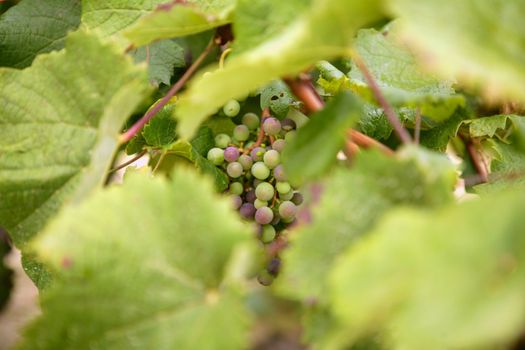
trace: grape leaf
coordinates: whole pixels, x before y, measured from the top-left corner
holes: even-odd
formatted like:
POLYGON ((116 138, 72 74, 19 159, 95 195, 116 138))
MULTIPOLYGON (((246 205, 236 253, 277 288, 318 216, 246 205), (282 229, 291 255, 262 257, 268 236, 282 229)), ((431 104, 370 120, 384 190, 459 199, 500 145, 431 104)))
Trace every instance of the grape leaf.
POLYGON ((202 126, 197 132, 196 136, 191 140, 191 145, 198 153, 204 157, 206 157, 208 152, 211 148, 215 147, 215 142, 213 133, 211 129, 206 126, 202 126))
MULTIPOLYGON (((180 121, 180 132, 182 137, 190 137, 205 118, 214 113, 231 98, 243 98, 247 91, 252 91, 264 84, 285 75, 297 73, 321 59, 343 55, 348 52, 348 47, 358 27, 381 17, 380 1, 369 1, 365 3, 354 0, 315 0, 304 14, 298 17, 277 34, 255 47, 226 61, 223 69, 216 69, 205 75, 201 75, 193 80, 189 87, 182 95, 175 115, 180 121)), ((243 16, 238 11, 235 16, 243 16)))
POLYGON ((153 11, 157 5, 167 2, 164 0, 135 0, 131 1, 123 0, 82 0, 82 21, 83 25, 90 29, 95 29, 103 36, 111 36, 121 31, 134 23, 143 16, 153 11))
POLYGON ((467 109, 462 108, 458 108, 451 117, 428 130, 422 130, 420 138, 421 145, 425 146, 431 149, 444 152, 450 140, 456 136, 462 122, 471 115, 467 109))
MULTIPOLYGON (((504 132, 510 122, 514 126, 520 127, 514 124, 520 124, 520 120, 524 120, 525 118, 521 116, 515 115, 493 115, 495 116, 484 117, 475 119, 471 119, 463 121, 463 125, 468 128, 468 132, 470 137, 487 137, 491 138, 498 134, 498 132, 504 132)), ((507 136, 505 132, 502 136, 504 140, 507 136)))
POLYGON ((56 214, 64 202, 79 201, 87 193, 101 184, 117 145, 118 134, 123 123, 148 92, 145 70, 135 67, 110 45, 102 44, 97 37, 82 31, 73 33, 66 39, 66 50, 37 57, 31 67, 24 70, 0 69, 0 100, 3 107, 0 111, 0 198, 0 223, 9 232, 17 246, 22 247, 27 240, 44 227, 50 217, 56 214))
POLYGON ((305 126, 298 130, 296 137, 284 148, 282 156, 282 162, 289 180, 292 184, 297 185, 322 175, 336 162, 336 155, 344 144, 347 129, 356 123, 362 112, 362 105, 357 98, 348 92, 342 92, 327 104, 325 108, 313 115, 305 126))
POLYGON ((474 0, 437 2, 432 0, 415 1, 407 0, 388 0, 393 12, 401 18, 401 36, 411 43, 422 54, 421 61, 440 73, 445 77, 455 76, 466 84, 480 88, 492 100, 499 98, 505 100, 515 98, 525 102, 525 64, 525 24, 521 16, 525 11, 525 3, 521 0, 497 0, 481 2, 474 0))
POLYGON ((227 117, 219 116, 213 116, 204 122, 202 125, 210 128, 215 136, 216 134, 224 133, 230 135, 232 134, 234 129, 236 125, 231 118, 227 117))
POLYGON ((155 42, 146 47, 141 47, 131 52, 131 54, 136 62, 148 61, 148 72, 150 81, 157 86, 161 83, 166 85, 170 85, 170 80, 175 68, 185 67, 184 51, 182 47, 172 40, 164 40, 155 42))
POLYGON ((261 89, 260 103, 261 109, 269 108, 273 115, 279 119, 284 119, 287 115, 290 109, 293 105, 297 103, 294 99, 289 89, 285 83, 281 80, 276 80, 261 89))
POLYGON ((168 180, 137 175, 131 177, 121 186, 98 192, 78 206, 68 207, 36 241, 33 245, 41 258, 56 270, 57 280, 42 296, 43 315, 32 324, 27 331, 21 349, 167 349, 238 349, 247 347, 250 318, 234 283, 224 283, 228 262, 241 244, 248 244, 251 239, 248 230, 230 207, 230 203, 214 194, 211 184, 192 172, 179 170, 168 180))
POLYGON ((234 8, 235 0, 192 0, 184 4, 176 3, 172 6, 164 10, 158 10, 150 15, 143 18, 134 25, 127 29, 124 34, 131 42, 137 46, 141 46, 152 42, 161 39, 178 37, 203 32, 210 29, 229 23, 231 13, 234 8))
POLYGON ((80 23, 80 0, 23 0, 0 17, 0 66, 23 68, 30 66, 34 58, 39 54, 61 49, 64 47, 65 38, 68 31, 76 29, 80 23))
POLYGON ((168 146, 176 140, 176 121, 170 116, 175 105, 171 104, 168 104, 153 118, 147 124, 142 131, 142 135, 147 146, 156 147, 164 147, 168 146))
POLYGON ((525 265, 525 230, 522 209, 525 204, 525 192, 516 190, 436 211, 399 210, 386 217, 371 234, 345 252, 330 274, 332 310, 339 318, 347 336, 354 339, 373 331, 386 331, 393 348, 418 349, 456 349, 507 348, 510 342, 521 333, 525 322, 525 298, 522 292, 525 287, 525 276, 521 271, 525 265))
POLYGON ((326 302, 326 272, 341 252, 373 227, 376 222, 383 214, 396 205, 402 204, 433 207, 449 202, 452 198, 451 194, 456 178, 455 169, 444 156, 408 146, 395 159, 375 152, 365 152, 359 155, 353 169, 339 169, 324 181, 324 191, 320 202, 312 211, 312 223, 299 229, 291 237, 291 247, 283 253, 283 270, 276 281, 280 292, 289 297, 301 300, 314 299, 321 303, 326 302))

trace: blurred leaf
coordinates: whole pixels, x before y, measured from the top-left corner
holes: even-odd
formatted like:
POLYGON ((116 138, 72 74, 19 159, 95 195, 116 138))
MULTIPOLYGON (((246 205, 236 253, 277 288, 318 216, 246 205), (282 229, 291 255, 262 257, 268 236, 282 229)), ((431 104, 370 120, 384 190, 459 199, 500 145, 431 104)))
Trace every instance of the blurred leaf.
POLYGON ((80 25, 80 0, 24 0, 10 9, 0 17, 0 66, 23 68, 30 66, 34 58, 39 54, 63 49, 68 31, 74 30, 80 25))
POLYGON ((525 11, 525 3, 521 0, 495 0, 487 1, 467 0, 461 1, 449 0, 437 2, 432 0, 413 1, 409 0, 389 0, 393 13, 400 18, 401 32, 402 37, 419 49, 422 55, 421 62, 440 72, 445 77, 454 76, 466 84, 482 89, 491 100, 498 98, 503 100, 518 99, 525 101, 525 38, 525 23, 522 16, 525 11))
POLYGON ((229 135, 232 135, 234 129, 236 125, 231 118, 227 117, 219 116, 213 116, 206 121, 201 125, 204 127, 209 127, 212 131, 214 135, 222 133, 229 135))
POLYGON ((211 148, 215 147, 215 142, 213 133, 210 128, 206 126, 202 126, 197 132, 196 136, 192 139, 191 144, 195 151, 201 155, 201 156, 206 157, 208 152, 211 148))
POLYGON ((21 349, 141 349, 238 349, 247 347, 250 318, 236 289, 231 285, 221 283, 229 260, 239 244, 250 239, 247 228, 239 220, 227 201, 213 194, 211 184, 192 172, 179 170, 173 174, 170 181, 143 176, 133 176, 123 185, 96 194, 78 206, 68 207, 33 245, 38 253, 57 273, 57 279, 42 297, 43 314, 27 330, 21 349))
POLYGON ((354 340, 372 331, 383 331, 387 333, 394 349, 493 349, 504 348, 521 333, 525 324, 525 297, 522 292, 525 287, 525 275, 521 272, 525 264, 525 230, 522 211, 525 204, 525 192, 515 191, 460 205, 453 205, 443 210, 435 211, 397 210, 383 220, 373 232, 357 244, 349 248, 330 273, 332 310, 340 318, 347 336, 354 340))
POLYGON ((13 282, 12 278, 14 272, 5 265, 5 257, 10 253, 10 248, 7 242, 7 237, 4 232, 0 227, 0 311, 2 310, 8 301, 13 287, 13 282))
POLYGON ((296 137, 287 145, 282 155, 282 162, 289 180, 292 184, 300 184, 322 175, 336 162, 336 156, 345 142, 347 129, 356 123, 362 112, 362 106, 358 99, 348 92, 342 92, 327 104, 325 108, 312 116, 306 125, 297 131, 296 137))

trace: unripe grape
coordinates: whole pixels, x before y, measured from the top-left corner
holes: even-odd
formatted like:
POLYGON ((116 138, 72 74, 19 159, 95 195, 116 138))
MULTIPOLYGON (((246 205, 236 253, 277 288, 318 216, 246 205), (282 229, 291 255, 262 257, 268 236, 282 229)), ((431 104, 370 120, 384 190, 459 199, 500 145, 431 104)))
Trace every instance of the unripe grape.
POLYGON ((250 130, 256 130, 259 126, 260 120, 259 122, 259 117, 254 113, 249 112, 251 113, 246 113, 242 118, 242 123, 247 126, 250 130))
POLYGON ((287 181, 287 177, 285 173, 282 165, 277 165, 273 170, 273 174, 274 178, 278 181, 283 182, 287 181))
MULTIPOLYGON (((269 177, 270 173, 270 171, 268 167, 262 162, 257 162, 252 166, 251 171, 251 173, 258 179, 263 180, 269 177)), ((232 164, 234 163, 229 163, 232 164)), ((241 168, 242 170, 242 165, 241 168)))
POLYGON ((296 124, 295 123, 292 119, 286 118, 281 121, 281 128, 285 131, 290 131, 296 128, 296 124))
POLYGON ((242 156, 241 154, 237 161, 242 165, 244 170, 249 170, 253 164, 253 161, 251 157, 243 154, 242 156))
POLYGON ((224 151, 224 159, 228 162, 236 162, 239 157, 240 153, 238 148, 229 146, 231 147, 227 147, 224 151))
POLYGON ((288 201, 292 199, 294 194, 293 190, 288 191, 290 192, 284 193, 279 193, 279 197, 281 200, 288 201))
POLYGON ((262 182, 256 187, 255 192, 257 198, 262 201, 268 201, 272 199, 275 193, 274 187, 269 183, 267 182, 262 182))
POLYGON ((256 199, 256 197, 255 190, 251 190, 247 192, 246 193, 245 198, 246 202, 248 202, 253 203, 256 199))
POLYGON ((244 125, 238 125, 234 128, 233 132, 233 136, 236 140, 241 141, 245 141, 249 138, 250 134, 249 129, 244 125))
POLYGON ((222 133, 215 136, 215 146, 223 149, 226 148, 230 144, 231 140, 231 138, 226 134, 222 133))
POLYGON ((274 279, 274 275, 273 277, 268 271, 264 270, 262 271, 261 271, 257 277, 258 282, 262 285, 264 286, 268 286, 272 284, 274 279))
POLYGON ((279 193, 283 193, 283 194, 287 193, 291 191, 291 187, 289 183, 287 182, 277 182, 276 187, 276 188, 279 193))
POLYGON ((275 239, 276 233, 275 228, 271 225, 264 225, 262 226, 261 241, 264 243, 269 243, 275 239))
POLYGON ((269 150, 264 154, 263 159, 265 164, 271 169, 275 168, 280 162, 280 155, 278 151, 274 150, 269 150))
POLYGON ((254 206, 257 210, 258 209, 262 207, 266 207, 268 204, 268 202, 259 200, 260 199, 256 199, 254 202, 254 206))
POLYGON ((297 131, 293 130, 291 131, 287 133, 286 133, 285 137, 285 141, 288 143, 292 142, 292 141, 296 136, 297 131))
POLYGON ((279 120, 275 118, 271 117, 268 117, 263 123, 263 128, 264 132, 268 135, 278 135, 281 130, 281 124, 279 120))
POLYGON ((243 185, 239 182, 234 182, 230 184, 229 189, 230 193, 234 194, 235 195, 240 195, 242 194, 244 190, 243 185))
POLYGON ((209 150, 207 155, 207 159, 213 163, 215 165, 219 165, 223 163, 224 159, 224 151, 221 149, 216 147, 209 150))
POLYGON ((280 217, 278 213, 276 212, 274 212, 274 217, 271 223, 270 224, 275 226, 276 225, 280 222, 280 217))
POLYGON ((295 216, 297 212, 297 208, 295 204, 290 201, 283 201, 279 206, 279 213, 282 219, 286 221, 286 220, 293 219, 295 216))
POLYGON ((273 217, 273 212, 269 207, 265 206, 262 207, 256 210, 255 217, 255 221, 258 223, 263 225, 268 224, 272 221, 273 217))
POLYGON ((244 203, 240 208, 239 212, 242 217, 248 219, 253 219, 256 210, 253 204, 251 203, 244 203))
POLYGON ((273 149, 279 152, 282 152, 286 143, 284 139, 278 139, 277 141, 276 139, 272 145, 272 149, 273 149))
POLYGON ((302 194, 298 192, 295 192, 291 200, 297 206, 302 204, 304 199, 302 194))
POLYGON ((231 118, 235 117, 239 113, 240 109, 240 105, 238 101, 233 99, 231 100, 229 100, 223 107, 223 111, 225 115, 231 118))
POLYGON ((238 209, 240 208, 242 204, 242 200, 240 196, 238 195, 232 195, 231 197, 233 204, 234 209, 238 209))
POLYGON ((232 178, 237 178, 241 176, 243 172, 243 168, 241 164, 237 162, 231 162, 233 163, 229 163, 226 169, 228 175, 232 178))
POLYGON ((250 154, 254 162, 255 161, 262 161, 263 159, 264 154, 266 150, 264 148, 260 147, 255 147, 255 148, 251 150, 250 154))

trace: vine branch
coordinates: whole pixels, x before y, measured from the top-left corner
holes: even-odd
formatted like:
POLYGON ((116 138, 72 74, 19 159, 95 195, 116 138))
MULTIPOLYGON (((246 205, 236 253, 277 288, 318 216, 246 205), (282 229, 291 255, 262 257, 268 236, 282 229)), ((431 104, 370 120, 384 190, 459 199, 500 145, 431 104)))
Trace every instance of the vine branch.
POLYGON ((129 160, 121 164, 110 170, 109 169, 109 173, 112 173, 117 171, 135 162, 144 156, 148 151, 147 150, 143 150, 135 156, 129 160))
POLYGON ((213 38, 204 50, 174 85, 170 89, 166 95, 150 109, 146 112, 144 116, 131 126, 127 131, 120 135, 119 140, 120 143, 124 143, 130 140, 160 111, 169 101, 185 84, 194 73, 202 62, 211 51, 215 44, 215 40, 213 38))

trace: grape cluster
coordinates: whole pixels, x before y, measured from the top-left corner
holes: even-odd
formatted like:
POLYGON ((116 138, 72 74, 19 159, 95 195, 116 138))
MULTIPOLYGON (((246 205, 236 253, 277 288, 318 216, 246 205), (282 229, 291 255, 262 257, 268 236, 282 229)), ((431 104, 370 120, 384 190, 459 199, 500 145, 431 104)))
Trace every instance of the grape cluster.
POLYGON ((257 224, 260 240, 264 243, 271 243, 281 231, 294 221, 297 213, 297 206, 303 202, 303 196, 287 182, 287 177, 281 164, 281 153, 287 142, 294 137, 296 125, 292 119, 279 120, 271 116, 263 115, 262 120, 254 113, 246 113, 240 117, 240 104, 234 99, 224 105, 223 112, 228 117, 235 118, 241 123, 234 128, 232 135, 218 134, 215 138, 215 147, 209 150, 207 156, 208 160, 225 171, 230 179, 228 192, 232 199, 234 206, 245 220, 253 220, 257 224))

